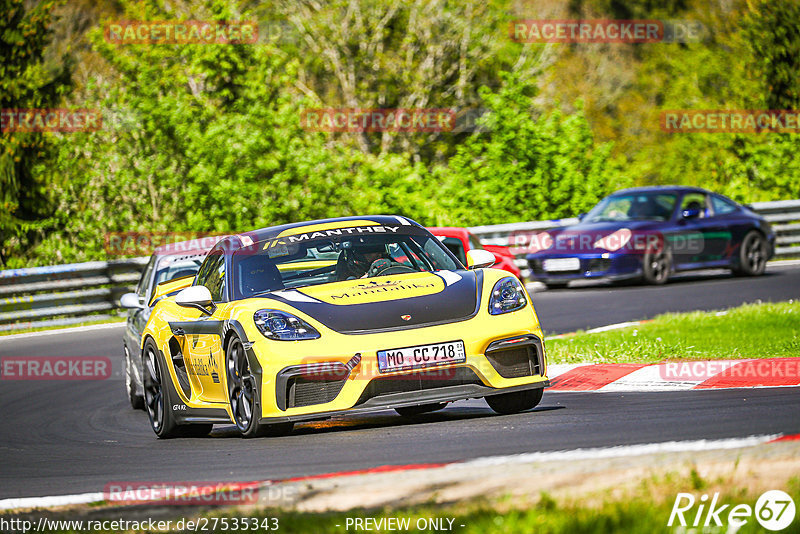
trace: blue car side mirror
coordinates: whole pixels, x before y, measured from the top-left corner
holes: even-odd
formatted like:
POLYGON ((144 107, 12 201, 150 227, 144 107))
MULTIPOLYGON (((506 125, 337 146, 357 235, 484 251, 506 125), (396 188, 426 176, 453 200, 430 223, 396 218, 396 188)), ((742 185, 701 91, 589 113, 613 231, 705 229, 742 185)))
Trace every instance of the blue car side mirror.
POLYGON ((687 209, 682 211, 682 216, 686 219, 690 219, 699 217, 700 213, 700 209, 687 209))
POLYGON ((578 218, 579 221, 581 221, 585 218, 587 214, 585 213, 580 213, 577 218, 578 218))

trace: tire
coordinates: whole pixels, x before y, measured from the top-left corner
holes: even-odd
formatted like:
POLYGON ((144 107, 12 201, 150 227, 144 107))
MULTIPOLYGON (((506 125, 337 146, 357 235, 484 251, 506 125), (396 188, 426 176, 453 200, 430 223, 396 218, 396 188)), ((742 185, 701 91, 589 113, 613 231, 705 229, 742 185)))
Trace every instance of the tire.
POLYGON ((537 406, 541 400, 543 395, 543 388, 536 388, 538 389, 525 390, 517 392, 507 393, 488 396, 485 399, 491 409, 497 413, 505 415, 517 413, 531 409, 537 406))
POLYGON ((275 436, 288 434, 294 426, 292 422, 268 425, 260 423, 256 410, 256 381, 250 369, 250 364, 245 350, 237 335, 232 335, 226 344, 225 353, 226 368, 229 400, 234 422, 244 438, 275 436))
POLYGON ((560 282, 544 282, 544 284, 547 288, 549 290, 563 289, 567 287, 568 286, 568 282, 566 281, 562 281, 564 282, 558 281, 560 282))
POLYGON ((145 344, 143 352, 143 380, 145 393, 144 400, 145 407, 153 430, 159 438, 164 439, 179 437, 181 433, 171 410, 172 403, 170 388, 166 386, 170 378, 159 352, 152 339, 148 339, 145 344))
POLYGON ((662 285, 667 281, 671 273, 672 265, 672 255, 669 249, 663 247, 659 250, 651 250, 646 252, 643 257, 643 271, 642 278, 645 283, 653 285, 662 285))
POLYGON ((144 397, 137 394, 134 377, 135 372, 128 348, 124 345, 125 369, 125 382, 127 394, 131 407, 135 410, 142 410, 145 408, 144 403, 144 397))
POLYGON ((410 406, 395 408, 395 411, 400 415, 404 417, 413 417, 419 415, 436 411, 444 408, 447 403, 433 403, 431 404, 426 404, 414 406, 410 406))
POLYGON ((752 229, 745 237, 741 244, 739 252, 738 265, 732 268, 734 274, 742 276, 757 276, 764 273, 766 266, 768 251, 767 243, 762 234, 752 229))

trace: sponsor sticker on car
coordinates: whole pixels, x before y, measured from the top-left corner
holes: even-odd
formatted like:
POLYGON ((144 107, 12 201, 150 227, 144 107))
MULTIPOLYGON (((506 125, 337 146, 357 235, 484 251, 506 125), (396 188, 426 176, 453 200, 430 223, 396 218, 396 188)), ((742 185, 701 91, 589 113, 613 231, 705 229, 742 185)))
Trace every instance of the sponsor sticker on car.
POLYGON ((462 363, 466 361, 466 355, 463 341, 453 341, 441 343, 383 350, 377 352, 379 370, 381 373, 422 368, 457 363, 462 363))

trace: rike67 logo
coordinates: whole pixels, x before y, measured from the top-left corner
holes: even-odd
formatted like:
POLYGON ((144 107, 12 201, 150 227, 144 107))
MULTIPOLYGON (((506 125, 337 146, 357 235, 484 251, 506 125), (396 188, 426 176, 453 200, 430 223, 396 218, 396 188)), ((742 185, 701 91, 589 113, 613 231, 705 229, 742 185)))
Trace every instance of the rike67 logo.
POLYGON ((667 526, 686 527, 720 528, 728 526, 728 531, 736 531, 754 518, 760 526, 769 531, 781 531, 791 525, 795 517, 796 510, 794 500, 786 493, 779 490, 768 490, 758 498, 754 507, 747 504, 740 504, 734 505, 721 503, 719 493, 714 493, 710 499, 708 494, 703 494, 699 499, 689 493, 678 493, 668 520, 667 526))

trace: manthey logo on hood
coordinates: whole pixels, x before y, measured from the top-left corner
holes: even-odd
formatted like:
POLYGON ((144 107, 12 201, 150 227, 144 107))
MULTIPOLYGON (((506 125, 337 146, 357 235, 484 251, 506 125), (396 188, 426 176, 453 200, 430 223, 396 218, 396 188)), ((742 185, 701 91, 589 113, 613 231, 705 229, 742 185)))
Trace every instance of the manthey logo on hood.
POLYGON ((412 274, 405 274, 398 277, 382 277, 372 280, 362 279, 346 281, 309 287, 301 289, 303 293, 326 303, 336 305, 345 305, 362 304, 404 299, 435 294, 444 290, 445 282, 441 277, 428 273, 416 273, 412 274))
POLYGON ((401 226, 388 226, 365 220, 363 221, 348 221, 346 225, 339 223, 326 223, 295 228, 285 231, 273 239, 267 240, 262 248, 266 250, 281 246, 294 244, 321 238, 371 234, 396 234, 401 226))

